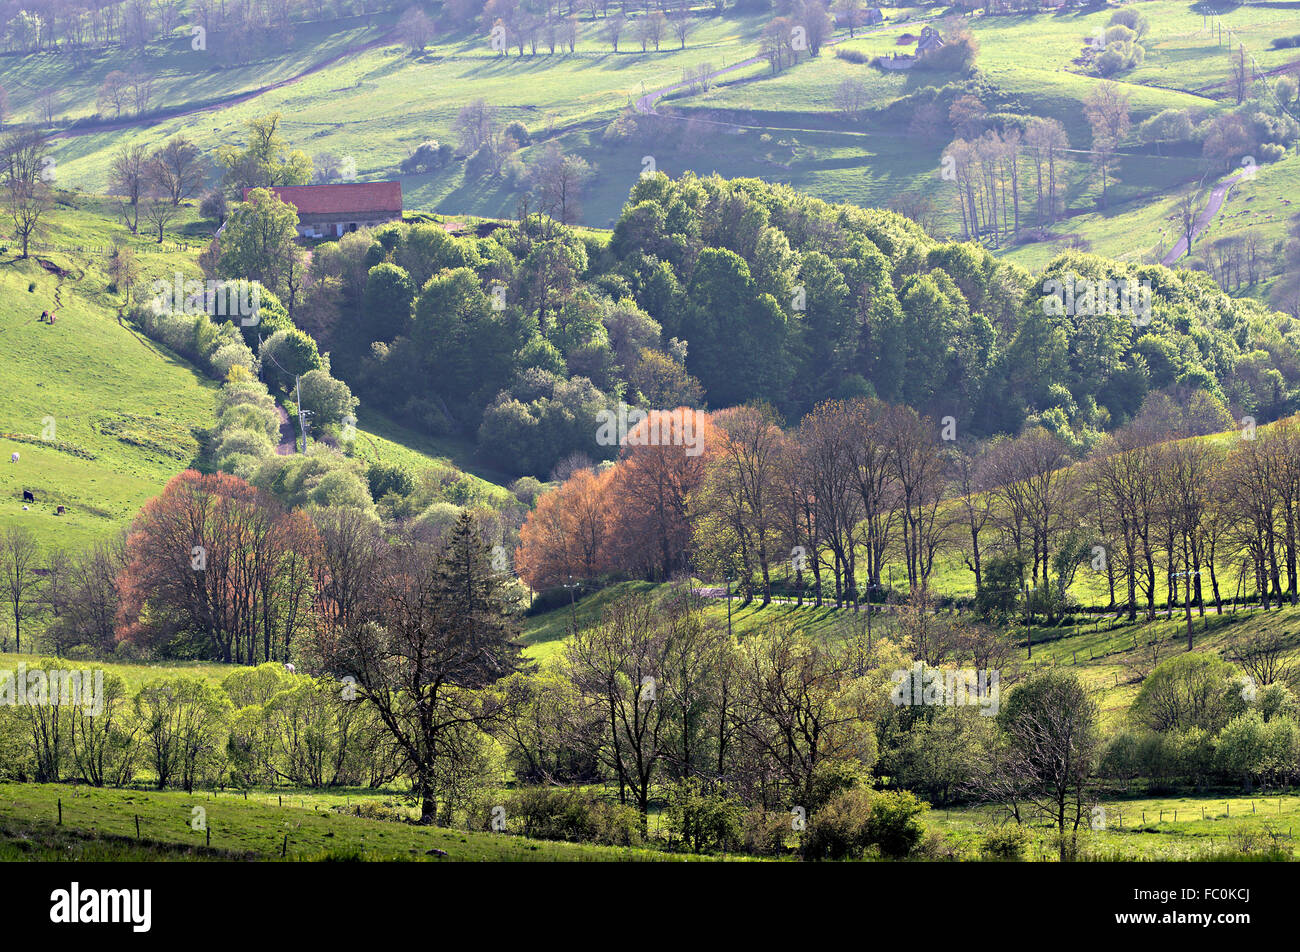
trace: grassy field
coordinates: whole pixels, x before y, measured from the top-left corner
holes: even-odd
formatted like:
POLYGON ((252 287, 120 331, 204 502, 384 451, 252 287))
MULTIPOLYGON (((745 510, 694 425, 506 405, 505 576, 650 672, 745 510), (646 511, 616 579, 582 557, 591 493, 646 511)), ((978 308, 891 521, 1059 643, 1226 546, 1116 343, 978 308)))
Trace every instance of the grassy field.
POLYGON ((0 410, 0 451, 5 461, 0 473, 0 526, 21 525, 31 528, 42 545, 80 545, 120 529, 171 476, 193 463, 200 450, 197 433, 211 422, 214 386, 189 365, 116 321, 113 313, 78 290, 80 271, 66 277, 45 269, 79 268, 76 262, 52 254, 37 261, 0 263, 0 388, 6 395, 0 410), (54 309, 58 316, 54 325, 39 322, 41 311, 54 309), (37 502, 23 509, 23 489, 35 492, 37 502), (68 507, 64 516, 54 515, 59 504, 68 507), (21 457, 18 463, 8 461, 14 451, 21 457))
MULTIPOLYGON (((184 661, 171 660, 159 663, 142 663, 111 661, 81 662, 80 666, 99 668, 123 678, 130 692, 136 692, 147 682, 175 676, 193 676, 202 678, 218 686, 225 677, 244 666, 214 662, 184 661)), ((51 656, 24 652, 20 654, 15 652, 0 652, 0 671, 14 671, 20 662, 31 666, 45 660, 53 660, 51 656)))
MULTIPOLYGON (((517 837, 411 826, 416 810, 402 789, 303 790, 284 788, 234 791, 160 792, 145 789, 101 790, 66 785, 0 784, 0 859, 277 859, 284 848, 289 859, 428 859, 430 849, 444 849, 452 860, 678 859, 674 854, 528 841, 517 837), (195 806, 204 808, 212 844, 189 827, 195 806), (59 799, 63 802, 64 826, 56 826, 59 799), (141 841, 135 841, 135 816, 140 816, 141 841)), ((1160 796, 1139 786, 1130 791, 1112 788, 1100 793, 1099 827, 1082 832, 1082 858, 1112 861, 1276 858, 1293 852, 1295 828, 1300 827, 1300 796, 1291 790, 1211 789, 1193 796, 1160 796)), ((1002 666, 1008 679, 1045 666, 1073 669, 1096 693, 1105 733, 1121 729, 1142 677, 1154 664, 1185 650, 1184 620, 1177 617, 1133 624, 1112 620, 1032 630, 1032 660, 1022 647, 1002 666)), ((829 608, 745 605, 731 605, 731 628, 742 640, 773 624, 794 624, 813 637, 836 639, 865 630, 865 614, 829 608)), ((527 658, 543 662, 556 657, 575 613, 579 625, 591 624, 618 595, 653 590, 648 583, 624 583, 526 620, 527 658)), ((1231 639, 1280 631, 1293 657, 1300 654, 1300 608, 1265 613, 1257 611, 1195 619, 1196 651, 1223 651, 1231 639)), ((1007 818, 988 806, 931 809, 925 816, 926 827, 944 838, 942 855, 978 860, 982 838, 1007 818)), ((217 683, 236 667, 203 663, 109 664, 101 666, 124 677, 134 691, 147 680, 179 674, 199 675, 217 683)), ((1030 826, 1025 859, 1050 861, 1057 859, 1051 828, 1030 826)), ((702 602, 709 623, 726 626, 728 606, 719 600, 702 602)), ((873 636, 897 635, 895 616, 887 613, 875 616, 873 636)), ((652 799, 650 830, 663 835, 662 800, 652 799)), ((36 657, 0 654, 0 671, 36 657)))
POLYGON ((388 801, 398 806, 391 796, 341 791, 307 796, 254 793, 247 800, 237 793, 208 791, 185 793, 10 783, 0 785, 0 860, 265 859, 314 860, 408 861, 683 861, 697 858, 651 850, 532 840, 505 834, 471 832, 349 815, 352 805, 388 801), (193 829, 196 816, 203 816, 207 830, 193 829), (136 841, 136 817, 139 821, 140 841, 136 841), (57 824, 61 799, 63 824, 57 824))
MULTIPOLYGON (((83 122, 58 144, 59 180, 94 191, 105 187, 107 156, 125 144, 153 145, 182 132, 207 150, 240 140, 247 119, 276 110, 283 114, 282 132, 297 148, 352 157, 362 178, 401 177, 408 209, 500 216, 514 213, 520 188, 506 179, 468 179, 462 162, 425 175, 396 176, 397 163, 422 140, 455 141, 453 121, 461 105, 480 96, 498 108, 501 121, 522 121, 538 142, 553 136, 593 164, 581 219, 603 227, 613 222, 649 151, 664 171, 762 177, 791 184, 830 200, 882 206, 902 192, 928 193, 945 214, 945 230, 956 228, 952 197, 936 172, 946 135, 935 141, 912 140, 883 122, 881 110, 913 91, 959 78, 936 71, 888 72, 836 58, 831 48, 774 76, 764 62, 728 74, 712 90, 675 92, 662 106, 683 120, 706 118, 723 124, 670 122, 665 133, 641 142, 609 142, 601 136, 607 125, 644 93, 678 82, 685 71, 706 63, 717 69, 754 56, 766 17, 749 14, 706 15, 700 9, 684 50, 672 36, 655 52, 625 35, 618 54, 610 50, 601 18, 581 20, 576 50, 499 56, 479 34, 440 34, 424 53, 411 55, 397 44, 385 16, 299 26, 276 52, 248 64, 213 71, 210 57, 190 50, 186 36, 175 37, 148 60, 160 83, 157 100, 180 114, 121 127, 84 122, 95 109, 95 89, 113 61, 95 58, 64 93, 63 114, 83 122), (849 121, 834 110, 834 89, 846 78, 861 78, 867 89, 864 118, 849 121)), ((1300 6, 1290 3, 1238 6, 1222 15, 1223 36, 1196 6, 1175 0, 1141 4, 1151 26, 1144 65, 1117 78, 1131 96, 1134 124, 1164 108, 1189 108, 1202 115, 1225 108, 1229 47, 1242 42, 1265 70, 1291 63, 1292 51, 1270 49, 1272 38, 1300 32, 1300 6)), ((1074 149, 1087 150, 1091 140, 1081 103, 1099 81, 1074 62, 1113 7, 972 18, 989 109, 1055 117, 1065 124, 1074 149)), ((1123 159, 1108 211, 1097 213, 1098 186, 1085 150, 1066 169, 1066 205, 1073 213, 1050 240, 1010 251, 1018 261, 1040 263, 1051 256, 1061 235, 1082 234, 1100 251, 1142 256, 1159 247, 1171 204, 1159 193, 1202 176, 1198 158, 1140 151, 1123 159)), ((900 37, 946 11, 930 7, 885 7, 887 23, 850 38, 837 33, 843 47, 878 56, 900 48, 900 37)), ((54 57, 17 57, 0 71, 0 82, 27 92, 60 78, 54 57)), ((34 97, 23 91, 14 99, 17 110, 33 108, 34 97)), ((536 143, 519 154, 525 166, 541 147, 536 143)))
MULTIPOLYGON (((1288 858, 1295 848, 1294 834, 1300 833, 1300 796, 1288 791, 1249 796, 1235 795, 1172 797, 1103 797, 1096 805, 1103 813, 1091 813, 1080 834, 1080 851, 1082 859, 1128 862, 1136 861, 1157 862, 1238 860, 1288 858)), ((969 808, 931 811, 927 816, 930 828, 944 835, 955 852, 964 858, 979 858, 980 838, 1006 820, 992 808, 969 808)), ((1029 827, 1030 836, 1024 859, 1032 861, 1057 860, 1053 829, 1038 825, 1029 827)))
MULTIPOLYGON (((164 792, 13 783, 0 785, 0 861, 174 861, 178 860, 487 861, 688 861, 702 858, 644 848, 620 848, 527 839, 519 836, 420 826, 394 819, 406 808, 400 796, 376 791, 251 791, 246 799, 237 792, 164 792), (377 819, 364 815, 377 809, 393 818, 377 819), (192 828, 199 816, 208 829, 192 828)), ((1081 858, 1102 861, 1180 861, 1281 858, 1293 852, 1300 821, 1300 795, 1286 791, 1252 795, 1228 794, 1177 797, 1103 796, 1080 837, 1081 858)), ((924 815, 927 828, 943 837, 947 855, 964 860, 979 859, 981 839, 1006 819, 990 807, 935 809, 924 815)), ((1024 857, 1028 861, 1053 861, 1057 858, 1051 828, 1031 824, 1024 857)))
MULTIPOLYGON (((440 38, 421 55, 411 55, 395 44, 377 46, 347 57, 280 89, 196 115, 182 115, 138 128, 90 130, 62 140, 58 150, 60 180, 94 191, 106 186, 107 157, 124 144, 155 145, 173 134, 184 133, 206 150, 239 140, 246 120, 274 110, 284 114, 282 131, 288 140, 312 154, 326 151, 353 156, 361 177, 395 177, 397 164, 424 139, 454 141, 452 124, 461 105, 480 96, 499 108, 502 121, 519 120, 535 132, 596 134, 634 99, 661 85, 678 81, 684 69, 707 61, 718 68, 753 54, 762 17, 699 18, 684 50, 671 43, 645 53, 627 40, 616 55, 599 35, 603 25, 584 20, 574 53, 498 56, 479 34, 440 38)), ((407 208, 493 215, 513 212, 518 193, 501 183, 464 180, 462 166, 441 173, 402 177, 407 208)), ((590 202, 588 220, 604 224, 616 211, 641 169, 639 158, 629 169, 615 205, 590 202)), ((330 47, 310 56, 320 62, 343 41, 332 40, 330 47)), ((197 68, 197 61, 181 58, 187 69, 197 68)), ((600 162, 607 175, 618 174, 600 162)))

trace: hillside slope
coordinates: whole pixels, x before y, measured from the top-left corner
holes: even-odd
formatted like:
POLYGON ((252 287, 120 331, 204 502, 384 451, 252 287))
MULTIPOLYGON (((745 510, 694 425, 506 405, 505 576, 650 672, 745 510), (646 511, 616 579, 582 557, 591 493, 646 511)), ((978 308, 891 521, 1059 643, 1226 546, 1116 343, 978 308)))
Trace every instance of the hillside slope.
POLYGON ((214 385, 197 370, 115 319, 114 312, 85 298, 78 278, 92 285, 102 279, 63 256, 53 255, 29 262, 0 261, 0 389, 6 396, 0 404, 0 527, 22 525, 32 529, 41 545, 80 545, 122 529, 138 508, 177 472, 192 464, 200 453, 199 431, 211 422, 214 385), (57 311, 54 325, 39 321, 45 310, 57 311), (32 491, 37 500, 24 510, 23 490, 32 491), (45 269, 78 268, 64 277, 45 269), (58 505, 68 507, 63 517, 55 514, 58 505))

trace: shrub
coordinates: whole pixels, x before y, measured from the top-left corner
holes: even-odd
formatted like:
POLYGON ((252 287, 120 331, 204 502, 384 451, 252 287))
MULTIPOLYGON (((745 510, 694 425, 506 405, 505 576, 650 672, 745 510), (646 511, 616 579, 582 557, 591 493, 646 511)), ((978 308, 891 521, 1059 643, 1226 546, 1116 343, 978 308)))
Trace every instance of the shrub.
POLYGON ((1125 8, 1115 12, 1108 21, 1109 25, 1121 25, 1128 28, 1139 38, 1145 36, 1149 28, 1149 24, 1145 16, 1133 8, 1125 8))
POLYGON ((744 852, 763 856, 777 855, 785 850, 787 838, 792 831, 792 817, 790 813, 766 811, 760 808, 755 808, 745 812, 740 820, 740 831, 741 847, 744 852))
POLYGON ((1159 664, 1144 681, 1130 709, 1130 716, 1136 723, 1157 731, 1176 730, 1196 726, 1215 732, 1245 708, 1241 696, 1239 674, 1229 663, 1216 656, 1198 652, 1177 655, 1159 664))
POLYGON ((398 464, 379 461, 368 466, 366 477, 371 497, 377 501, 390 493, 405 497, 411 494, 416 488, 415 480, 408 470, 398 464))
POLYGON ((227 379, 234 367, 241 367, 250 372, 257 367, 257 361, 251 350, 240 340, 232 340, 221 345, 210 355, 209 364, 213 376, 219 379, 227 379))
POLYGON ((465 176, 470 179, 479 178, 495 172, 499 165, 495 151, 485 143, 467 158, 465 168, 465 176))
POLYGON ((318 368, 308 372, 301 377, 299 383, 302 407, 311 413, 310 420, 313 425, 319 427, 343 422, 353 415, 359 402, 345 383, 331 376, 326 370, 318 368))
POLYGON ((504 804, 509 832, 532 838, 556 840, 596 842, 608 845, 632 846, 641 843, 641 819, 636 810, 625 805, 609 803, 582 791, 569 788, 537 786, 521 788, 512 792, 504 804))
POLYGON ((227 214, 227 202, 224 193, 219 190, 215 190, 205 195, 200 204, 200 214, 203 218, 214 220, 219 223, 224 222, 227 214))
POLYGON ((691 851, 697 853, 734 849, 741 842, 741 825, 745 810, 740 802, 720 791, 705 791, 697 779, 692 778, 674 785, 669 793, 666 817, 669 830, 691 851))
POLYGON ((274 447, 265 432, 238 426, 222 432, 214 455, 219 461, 234 454, 245 455, 260 458, 274 453, 274 447))
POLYGON ((310 501, 321 506, 340 506, 368 510, 372 503, 366 483, 360 476, 350 470, 335 469, 322 476, 310 494, 310 501))
POLYGON ((1018 861, 1024 858, 1029 839, 1027 832, 1019 824, 996 827, 985 834, 980 841, 980 854, 982 858, 995 861, 1018 861))
POLYGON ((814 768, 810 801, 806 806, 810 813, 816 814, 821 807, 842 792, 865 786, 865 773, 861 765, 850 761, 824 760, 814 768))
POLYGON ((522 123, 516 120, 509 123, 505 128, 504 133, 505 137, 513 141, 517 147, 525 147, 532 144, 531 137, 526 128, 522 123))
POLYGON ((1105 49, 1095 60, 1096 72, 1102 76, 1110 76, 1122 71, 1131 69, 1142 64, 1145 54, 1145 50, 1140 44, 1129 42, 1120 41, 1113 43, 1108 43, 1105 49))
POLYGON ((416 174, 430 172, 443 166, 450 160, 453 150, 450 144, 440 144, 435 140, 426 140, 417 147, 414 152, 399 164, 399 170, 405 174, 416 174))
POLYGON ((643 844, 642 816, 633 806, 609 801, 597 801, 592 808, 591 817, 592 841, 601 845, 625 847, 635 847, 643 844))
POLYGON ((919 817, 929 807, 909 792, 877 791, 861 788, 843 791, 829 800, 813 818, 804 845, 804 854, 810 859, 840 859, 860 857, 868 848, 875 848, 882 856, 893 859, 905 858, 913 854, 925 836, 925 829, 919 817))
POLYGON ((249 403, 233 405, 222 412, 217 423, 218 432, 223 434, 238 427, 262 433, 272 442, 278 442, 280 421, 276 413, 261 406, 249 403))
POLYGON ((804 856, 811 860, 835 860, 860 857, 866 846, 865 832, 871 809, 871 792, 863 788, 840 792, 821 808, 811 820, 803 846, 804 856))
POLYGON ((929 806, 919 800, 909 791, 876 793, 872 799, 870 811, 864 832, 866 844, 877 847, 884 856, 891 858, 904 858, 912 854, 925 835, 925 829, 919 818, 929 806))

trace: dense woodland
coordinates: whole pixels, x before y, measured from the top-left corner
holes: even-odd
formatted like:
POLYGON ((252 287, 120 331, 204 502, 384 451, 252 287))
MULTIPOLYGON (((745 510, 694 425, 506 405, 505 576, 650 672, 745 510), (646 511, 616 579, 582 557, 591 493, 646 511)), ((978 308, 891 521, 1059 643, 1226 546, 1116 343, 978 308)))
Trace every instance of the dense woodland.
POLYGON ((484 457, 516 473, 543 477, 573 451, 598 459, 613 454, 594 442, 596 414, 621 400, 647 410, 766 403, 785 419, 796 419, 824 400, 869 397, 905 404, 937 420, 950 415, 963 435, 984 437, 1041 424, 1077 447, 1092 447, 1102 432, 1133 419, 1150 392, 1178 386, 1198 391, 1262 423, 1295 410, 1294 320, 1224 294, 1207 275, 1148 266, 1121 266, 1090 255, 1064 254, 1036 278, 973 244, 939 244, 900 215, 827 204, 763 182, 656 176, 637 182, 609 244, 536 215, 482 238, 451 237, 434 225, 393 226, 345 238, 314 259, 304 294, 334 292, 300 318, 331 352, 335 368, 363 398, 440 433, 476 433, 484 457), (1149 324, 1107 306, 1084 314, 1045 301, 1066 280, 1150 284, 1149 324))

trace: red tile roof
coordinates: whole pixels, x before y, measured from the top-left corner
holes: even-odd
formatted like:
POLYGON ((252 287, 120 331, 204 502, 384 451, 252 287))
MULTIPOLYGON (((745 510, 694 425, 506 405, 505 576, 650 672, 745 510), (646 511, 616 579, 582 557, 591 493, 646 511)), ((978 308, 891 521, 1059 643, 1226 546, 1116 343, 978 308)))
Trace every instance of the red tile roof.
MULTIPOLYGON (((284 202, 295 206, 301 214, 348 214, 383 211, 399 214, 403 211, 400 181, 272 187, 268 189, 284 202)), ((247 200, 250 189, 245 188, 242 196, 247 200)))

